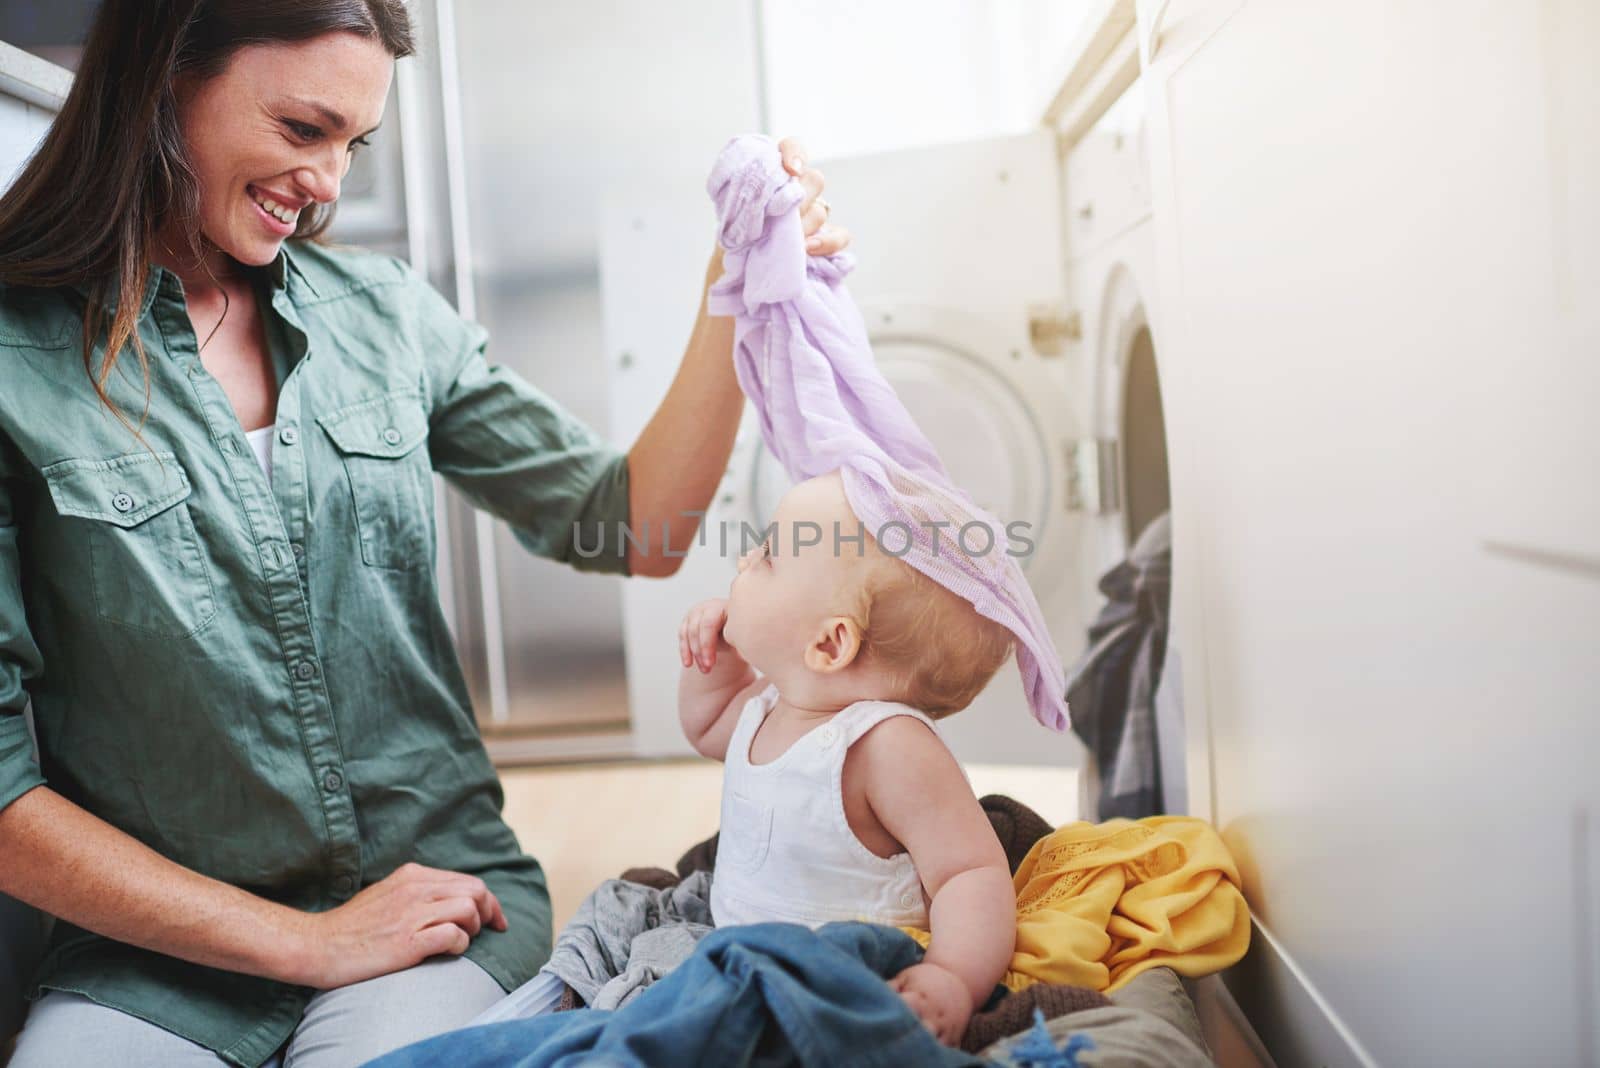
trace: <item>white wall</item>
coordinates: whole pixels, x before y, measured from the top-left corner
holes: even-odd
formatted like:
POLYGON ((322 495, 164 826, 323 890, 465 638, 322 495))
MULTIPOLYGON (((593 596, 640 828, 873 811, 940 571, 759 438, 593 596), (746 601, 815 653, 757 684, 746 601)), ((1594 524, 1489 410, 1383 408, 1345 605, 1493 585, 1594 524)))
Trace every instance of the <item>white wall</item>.
POLYGON ((768 113, 773 131, 803 137, 814 158, 866 154, 1023 132, 1035 125, 1059 78, 1060 64, 1087 4, 1082 0, 875 0, 869 4, 853 0, 757 0, 761 12, 768 113))

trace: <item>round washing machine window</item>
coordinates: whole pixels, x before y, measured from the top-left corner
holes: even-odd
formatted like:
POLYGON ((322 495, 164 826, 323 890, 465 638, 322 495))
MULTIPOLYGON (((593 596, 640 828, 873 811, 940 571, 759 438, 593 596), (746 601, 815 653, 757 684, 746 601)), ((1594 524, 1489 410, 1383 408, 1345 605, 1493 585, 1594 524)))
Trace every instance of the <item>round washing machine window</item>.
MULTIPOLYGON (((1051 459, 1063 454, 1050 443, 1061 431, 1041 417, 1037 405, 1057 402, 1056 412, 1065 411, 1056 389, 944 338, 908 333, 881 333, 871 338, 880 369, 934 446, 955 483, 1004 524, 1026 523, 1011 529, 1034 547, 1017 559, 1038 597, 1060 577, 1061 500, 1052 491, 1060 475, 1051 459)), ((769 521, 790 483, 785 471, 755 432, 749 435, 733 466, 732 493, 722 499, 734 508, 733 523, 748 522, 758 530, 769 521)), ((1002 348, 1006 361, 1020 360, 1002 348)))
POLYGON ((1141 325, 1130 342, 1126 359, 1121 431, 1126 533, 1129 545, 1133 544, 1154 520, 1170 510, 1170 485, 1163 403, 1152 337, 1148 325, 1141 325))

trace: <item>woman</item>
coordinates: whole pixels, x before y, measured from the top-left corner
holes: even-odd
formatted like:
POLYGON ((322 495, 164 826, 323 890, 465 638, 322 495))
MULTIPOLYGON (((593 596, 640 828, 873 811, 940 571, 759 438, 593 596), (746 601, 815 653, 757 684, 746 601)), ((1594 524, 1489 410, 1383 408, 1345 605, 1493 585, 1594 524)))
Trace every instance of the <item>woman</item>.
MULTIPOLYGON (((550 911, 543 874, 500 819, 501 792, 477 734, 435 588, 430 480, 434 470, 514 527, 531 550, 581 566, 664 576, 677 559, 615 546, 619 520, 653 527, 706 504, 725 466, 742 404, 731 366, 731 323, 700 314, 678 377, 654 418, 626 455, 612 449, 525 382, 484 362, 484 336, 396 260, 315 245, 352 154, 379 123, 395 61, 413 48, 403 0, 107 0, 91 31, 78 80, 40 150, 0 203, 0 863, 0 889, 59 917, 14 1064, 257 1064, 346 1065, 465 1022, 534 972, 549 953, 550 911), (40 752, 34 765, 22 713, 31 697, 40 752), (602 536, 610 550, 583 560, 573 550, 602 536)), ((823 225, 822 179, 787 141, 784 156, 807 189, 806 229, 820 255, 843 248, 848 235, 823 225)), ((671 549, 686 552, 694 524, 678 522, 671 549)))

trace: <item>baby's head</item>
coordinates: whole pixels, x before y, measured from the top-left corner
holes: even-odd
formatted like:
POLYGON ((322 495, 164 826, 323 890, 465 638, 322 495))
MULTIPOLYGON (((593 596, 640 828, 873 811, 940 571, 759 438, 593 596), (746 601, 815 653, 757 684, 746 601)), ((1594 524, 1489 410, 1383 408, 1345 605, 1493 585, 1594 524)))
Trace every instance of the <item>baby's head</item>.
POLYGON ((849 507, 838 473, 798 483, 781 499, 766 541, 743 556, 730 591, 725 639, 795 703, 840 704, 869 699, 900 701, 937 718, 957 712, 971 702, 1008 658, 1013 637, 1005 627, 983 617, 969 603, 882 549, 863 528, 849 507))

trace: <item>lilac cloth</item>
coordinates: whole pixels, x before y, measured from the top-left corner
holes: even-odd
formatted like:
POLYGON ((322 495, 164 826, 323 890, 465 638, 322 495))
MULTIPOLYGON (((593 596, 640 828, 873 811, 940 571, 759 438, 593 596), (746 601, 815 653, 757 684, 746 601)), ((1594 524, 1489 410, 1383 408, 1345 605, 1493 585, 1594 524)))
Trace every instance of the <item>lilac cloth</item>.
POLYGON ((972 603, 980 614, 1005 626, 1015 635, 1017 661, 1032 712, 1041 723, 1060 732, 1068 726, 1064 671, 1034 596, 1014 558, 1002 524, 976 506, 950 479, 936 452, 877 368, 865 326, 842 281, 855 264, 851 255, 808 256, 798 210, 805 190, 784 170, 776 145, 766 137, 746 136, 732 140, 720 154, 706 185, 718 211, 725 274, 710 288, 709 312, 735 317, 735 361, 738 380, 758 413, 765 442, 795 482, 839 470, 852 511, 885 549, 972 603), (963 551, 957 536, 974 522, 987 528, 987 536, 972 528, 962 539, 973 551, 963 551))

